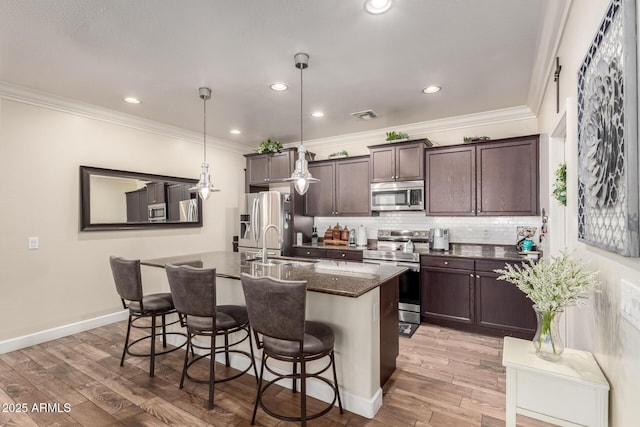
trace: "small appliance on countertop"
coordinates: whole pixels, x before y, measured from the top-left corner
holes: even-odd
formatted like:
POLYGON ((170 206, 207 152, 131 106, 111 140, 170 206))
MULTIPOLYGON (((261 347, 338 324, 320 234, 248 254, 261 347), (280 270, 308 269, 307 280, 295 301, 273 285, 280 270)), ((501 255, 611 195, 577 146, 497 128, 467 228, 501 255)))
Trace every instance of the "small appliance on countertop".
POLYGON ((356 242, 357 247, 362 248, 363 248, 367 247, 368 241, 366 228, 362 225, 361 224, 358 230, 356 242))
POLYGON ((449 229, 431 228, 429 234, 429 249, 435 251, 449 251, 449 229))

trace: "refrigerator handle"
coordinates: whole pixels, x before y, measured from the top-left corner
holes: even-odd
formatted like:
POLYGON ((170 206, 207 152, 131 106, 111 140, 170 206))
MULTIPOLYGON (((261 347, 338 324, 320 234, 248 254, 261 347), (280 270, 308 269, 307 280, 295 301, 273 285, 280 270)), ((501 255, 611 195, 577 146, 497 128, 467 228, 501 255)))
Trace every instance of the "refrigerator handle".
POLYGON ((259 239, 258 220, 258 205, 259 201, 258 198, 254 198, 253 202, 251 218, 251 226, 253 234, 253 241, 254 239, 257 245, 257 243, 259 239))

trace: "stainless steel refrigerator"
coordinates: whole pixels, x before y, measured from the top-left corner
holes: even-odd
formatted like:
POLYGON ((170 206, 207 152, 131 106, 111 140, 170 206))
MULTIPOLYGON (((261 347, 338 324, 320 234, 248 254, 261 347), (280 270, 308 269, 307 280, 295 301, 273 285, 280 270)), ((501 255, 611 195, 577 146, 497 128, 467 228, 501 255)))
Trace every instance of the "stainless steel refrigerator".
POLYGON ((242 195, 239 202, 240 220, 238 247, 239 252, 246 252, 258 254, 262 250, 264 235, 264 228, 274 223, 278 228, 278 232, 270 228, 266 236, 266 244, 268 256, 276 256, 289 255, 291 248, 291 231, 290 194, 276 191, 265 191, 258 193, 251 193, 242 195))

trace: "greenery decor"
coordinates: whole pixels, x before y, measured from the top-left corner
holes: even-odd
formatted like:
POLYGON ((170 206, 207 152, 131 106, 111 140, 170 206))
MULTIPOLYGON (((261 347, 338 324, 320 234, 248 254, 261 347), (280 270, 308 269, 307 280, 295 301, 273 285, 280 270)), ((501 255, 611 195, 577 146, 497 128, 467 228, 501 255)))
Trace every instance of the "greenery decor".
POLYGON ((403 139, 408 139, 409 137, 408 133, 391 131, 392 132, 386 132, 386 140, 389 141, 393 141, 403 139))
POLYGON ((547 263, 543 259, 538 262, 523 263, 521 268, 518 264, 506 264, 504 269, 493 270, 500 275, 497 279, 507 281, 515 285, 534 303, 533 307, 538 318, 538 327, 533 342, 537 355, 543 359, 552 360, 558 360, 564 348, 558 332, 558 317, 566 306, 583 304, 588 297, 590 289, 597 284, 597 272, 586 271, 584 263, 570 259, 571 254, 562 251, 558 257, 552 257, 551 262, 547 263))
POLYGON ((346 157, 349 155, 347 151, 346 150, 342 150, 342 151, 332 153, 328 155, 328 158, 337 157, 346 157))
POLYGON ((490 139, 491 138, 487 136, 483 136, 477 137, 479 136, 468 137, 466 136, 462 138, 465 143, 470 142, 476 142, 489 141, 490 139))
POLYGON ((279 141, 273 141, 269 139, 265 140, 267 141, 262 141, 258 146, 256 150, 259 154, 266 153, 272 153, 279 152, 283 147, 282 143, 279 141))
POLYGON ((556 177, 556 181, 554 184, 554 189, 552 193, 555 198, 564 206, 566 206, 566 163, 561 163, 555 173, 556 177))

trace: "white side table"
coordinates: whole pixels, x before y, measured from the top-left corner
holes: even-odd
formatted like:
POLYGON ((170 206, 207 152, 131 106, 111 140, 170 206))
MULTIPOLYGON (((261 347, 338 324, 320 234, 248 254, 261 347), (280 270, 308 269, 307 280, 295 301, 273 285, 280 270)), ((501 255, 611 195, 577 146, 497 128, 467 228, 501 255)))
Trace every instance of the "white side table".
POLYGON ((608 399, 609 385, 591 353, 572 349, 565 349, 559 361, 550 362, 537 357, 531 341, 505 337, 503 349, 503 364, 506 368, 506 427, 516 427, 516 413, 562 426, 599 426, 606 427, 608 423, 608 399))

